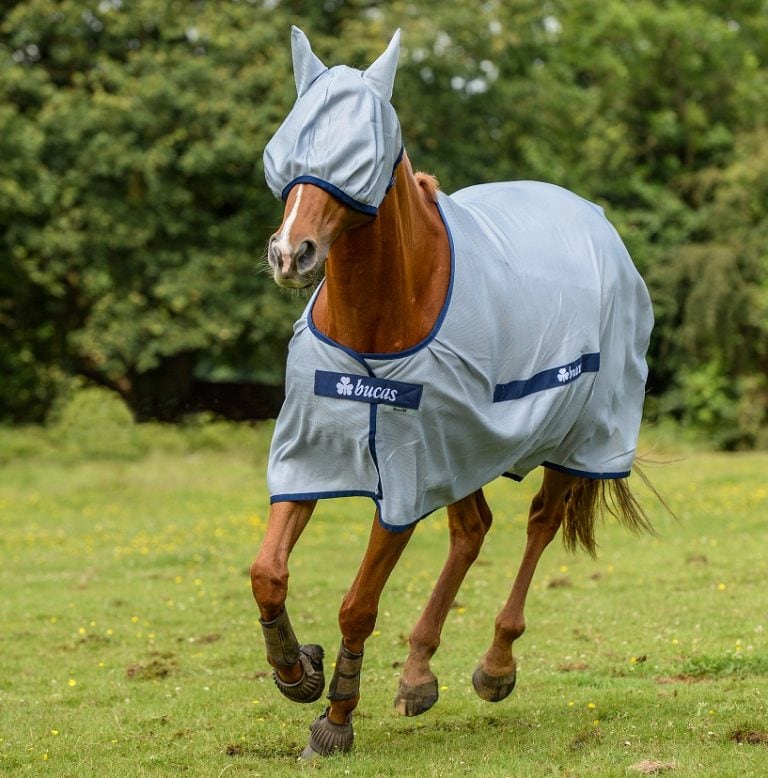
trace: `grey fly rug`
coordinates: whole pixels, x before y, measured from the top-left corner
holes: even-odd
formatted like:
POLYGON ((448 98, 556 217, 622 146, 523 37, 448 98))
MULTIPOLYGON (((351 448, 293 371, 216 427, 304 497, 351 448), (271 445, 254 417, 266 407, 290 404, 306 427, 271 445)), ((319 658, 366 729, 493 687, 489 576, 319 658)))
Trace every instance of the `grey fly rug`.
POLYGON ((629 475, 637 443, 647 371, 645 355, 653 322, 649 295, 618 235, 597 206, 559 187, 533 181, 478 185, 439 199, 439 207, 452 244, 452 280, 443 311, 429 336, 419 345, 397 354, 358 354, 331 340, 316 329, 312 319, 314 296, 296 324, 288 355, 285 402, 278 419, 270 452, 268 483, 272 502, 361 495, 374 499, 385 527, 403 530, 437 508, 456 501, 504 473, 518 479, 540 465, 591 478, 619 478, 629 475))
MULTIPOLYGON (((375 500, 382 524, 393 530, 406 528, 435 509, 461 499, 503 473, 519 479, 539 464, 592 478, 627 477, 634 458, 647 373, 645 355, 653 322, 648 293, 619 237, 600 208, 560 188, 531 181, 478 185, 439 199, 439 207, 452 247, 452 282, 441 314, 425 342, 398 354, 358 354, 327 338, 312 324, 313 297, 295 326, 288 357, 285 402, 277 421, 270 454, 268 482, 272 502, 363 495, 375 500)), ((275 195, 284 199, 297 183, 311 183, 327 190, 351 207, 375 217, 402 156, 400 125, 390 101, 397 67, 399 31, 384 52, 365 72, 344 66, 326 67, 314 54, 304 33, 292 28, 292 56, 298 99, 264 151, 265 177, 275 195)))

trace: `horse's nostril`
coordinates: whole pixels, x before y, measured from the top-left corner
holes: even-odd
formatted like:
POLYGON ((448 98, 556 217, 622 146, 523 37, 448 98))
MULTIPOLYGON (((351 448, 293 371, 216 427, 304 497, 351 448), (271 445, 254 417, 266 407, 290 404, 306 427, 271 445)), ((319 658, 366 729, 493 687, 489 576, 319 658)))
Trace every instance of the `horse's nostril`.
POLYGON ((305 240, 300 245, 294 255, 297 270, 301 273, 311 268, 314 263, 317 252, 317 245, 312 241, 305 240))
POLYGON ((273 236, 269 242, 267 253, 267 261, 273 268, 280 266, 281 258, 279 249, 277 246, 277 239, 273 236))

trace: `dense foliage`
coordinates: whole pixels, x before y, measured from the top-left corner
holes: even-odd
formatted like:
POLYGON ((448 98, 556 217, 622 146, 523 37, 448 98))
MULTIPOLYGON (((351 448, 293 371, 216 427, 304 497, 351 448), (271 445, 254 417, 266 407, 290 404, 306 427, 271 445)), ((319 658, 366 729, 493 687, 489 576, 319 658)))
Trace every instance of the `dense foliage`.
POLYGON ((235 379, 279 383, 286 340, 302 300, 279 293, 261 270, 262 249, 281 212, 262 182, 261 150, 293 100, 288 30, 292 22, 304 27, 324 61, 366 65, 379 53, 395 27, 403 27, 404 41, 394 99, 415 166, 437 174, 447 192, 480 181, 529 177, 556 182, 603 204, 621 232, 652 291, 658 320, 651 353, 651 411, 697 425, 725 448, 767 443, 768 407, 768 4, 763 0, 685 3, 677 0, 569 0, 467 3, 456 0, 376 0, 176 2, 165 0, 27 0, 2 4, 0 25, 0 419, 44 419, 56 397, 78 376, 118 389, 139 416, 172 417, 182 411, 195 379, 235 379))

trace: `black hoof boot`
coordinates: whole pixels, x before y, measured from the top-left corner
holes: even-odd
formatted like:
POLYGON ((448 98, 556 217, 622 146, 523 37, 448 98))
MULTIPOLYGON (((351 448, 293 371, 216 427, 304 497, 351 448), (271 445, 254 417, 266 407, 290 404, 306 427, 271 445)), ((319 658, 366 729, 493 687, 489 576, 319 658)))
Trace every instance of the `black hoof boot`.
POLYGON ((283 695, 292 701, 302 703, 311 703, 317 701, 322 695, 325 685, 325 679, 323 669, 324 650, 318 645, 310 644, 299 647, 299 660, 303 669, 303 674, 300 680, 292 684, 288 684, 280 679, 277 670, 272 673, 276 686, 283 695))
POLYGON ((353 745, 354 735, 351 718, 343 725, 334 724, 327 718, 328 708, 324 713, 315 720, 310 727, 310 736, 309 743, 302 753, 302 759, 312 759, 316 757, 323 757, 338 753, 347 753, 353 745))

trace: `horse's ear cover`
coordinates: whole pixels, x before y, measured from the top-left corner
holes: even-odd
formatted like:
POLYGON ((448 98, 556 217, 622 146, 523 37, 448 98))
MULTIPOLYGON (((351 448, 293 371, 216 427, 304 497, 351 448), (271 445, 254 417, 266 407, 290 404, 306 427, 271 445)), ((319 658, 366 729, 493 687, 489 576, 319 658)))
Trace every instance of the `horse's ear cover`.
POLYGON ((390 101, 397 65, 399 33, 395 34, 385 52, 365 71, 341 65, 328 69, 312 51, 306 35, 295 26, 290 33, 294 73, 298 97, 293 107, 264 149, 263 159, 266 180, 274 196, 284 198, 296 183, 310 183, 320 186, 349 206, 374 217, 393 180, 393 172, 402 156, 403 149, 399 122, 390 101))
POLYGON ((293 68, 298 97, 302 96, 312 82, 328 69, 313 52, 308 39, 304 32, 296 26, 292 26, 291 35, 291 41, 293 68))
POLYGON ((400 28, 394 34, 387 48, 363 74, 363 78, 375 94, 384 102, 389 102, 392 96, 399 55, 400 41, 400 28))

